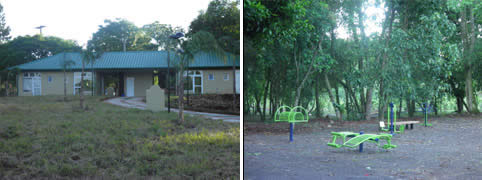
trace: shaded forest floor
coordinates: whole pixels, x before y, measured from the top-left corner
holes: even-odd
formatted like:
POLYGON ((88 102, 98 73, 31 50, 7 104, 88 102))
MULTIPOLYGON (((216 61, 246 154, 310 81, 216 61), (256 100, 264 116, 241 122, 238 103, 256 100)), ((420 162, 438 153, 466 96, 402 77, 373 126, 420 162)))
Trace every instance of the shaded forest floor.
MULTIPOLYGON (((433 117, 428 120, 434 127, 424 127, 420 125, 415 125, 413 130, 407 130, 402 134, 396 134, 391 142, 399 147, 391 150, 383 149, 372 143, 365 143, 363 153, 359 153, 358 149, 344 148, 336 149, 326 145, 332 138, 330 131, 349 131, 356 132, 363 131, 367 133, 378 134, 378 122, 374 120, 370 121, 359 121, 331 122, 327 120, 312 120, 308 123, 299 123, 295 125, 294 142, 289 143, 289 123, 244 123, 244 178, 250 179, 384 179, 482 179, 482 142, 480 138, 482 134, 482 117, 473 115, 447 115, 442 117, 433 117)), ((404 120, 418 120, 422 122, 422 118, 418 117, 404 120)))

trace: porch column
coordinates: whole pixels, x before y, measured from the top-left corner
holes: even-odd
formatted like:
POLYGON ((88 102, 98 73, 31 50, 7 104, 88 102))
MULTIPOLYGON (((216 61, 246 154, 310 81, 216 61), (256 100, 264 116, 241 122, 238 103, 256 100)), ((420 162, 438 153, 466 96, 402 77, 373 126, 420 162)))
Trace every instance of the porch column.
POLYGON ((101 95, 105 95, 104 91, 105 93, 104 86, 104 77, 103 73, 100 73, 99 78, 100 76, 101 84, 101 93, 100 91, 101 95))

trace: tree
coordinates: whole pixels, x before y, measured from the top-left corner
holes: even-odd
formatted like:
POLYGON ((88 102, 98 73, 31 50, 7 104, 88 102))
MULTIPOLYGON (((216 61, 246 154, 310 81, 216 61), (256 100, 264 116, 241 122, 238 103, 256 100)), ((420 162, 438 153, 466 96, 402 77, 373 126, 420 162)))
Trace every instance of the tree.
POLYGON ((94 33, 92 39, 87 43, 96 48, 94 49, 99 52, 122 51, 128 51, 151 50, 157 50, 155 45, 150 43, 151 39, 139 28, 132 23, 124 19, 118 19, 114 20, 104 20, 105 25, 100 25, 98 31, 94 33))
MULTIPOLYGON (((32 36, 26 35, 28 36, 19 36, 8 42, 4 44, 0 44, 0 69, 4 69, 8 67, 12 67, 21 64, 46 57, 63 52, 73 51, 77 51, 81 48, 75 41, 69 40, 65 40, 61 38, 53 36, 42 36, 38 35, 32 36)), ((8 73, 6 70, 1 77, 5 78, 8 73)), ((15 82, 7 82, 11 83, 15 86, 15 82)), ((10 78, 7 80, 12 80, 15 78, 10 78)), ((9 74, 15 75, 13 72, 9 74)))
POLYGON ((166 50, 170 48, 174 48, 175 47, 177 42, 173 41, 168 37, 171 35, 175 34, 179 32, 184 33, 184 30, 180 27, 172 27, 171 25, 167 24, 161 24, 157 21, 153 22, 155 23, 148 24, 143 26, 142 29, 146 35, 156 42, 156 44, 159 49, 163 49, 166 50))
POLYGON ((61 66, 63 70, 64 80, 64 102, 67 101, 67 81, 66 72, 71 66, 75 65, 75 62, 73 60, 69 59, 67 59, 67 55, 64 51, 63 56, 63 61, 61 62, 61 66))
POLYGON ((184 78, 182 77, 184 73, 185 67, 190 61, 193 61, 195 56, 201 52, 212 53, 217 56, 221 58, 225 56, 225 53, 222 48, 218 45, 216 40, 212 34, 208 32, 203 31, 199 31, 199 32, 189 35, 186 40, 178 40, 179 44, 181 44, 182 49, 179 49, 176 53, 178 59, 177 63, 179 76, 180 76, 177 87, 178 91, 179 117, 178 123, 181 124, 184 122, 183 108, 184 108, 183 104, 184 96, 184 78))
POLYGON ((6 42, 10 39, 10 27, 6 25, 5 18, 5 14, 3 12, 3 7, 0 3, 0 44, 2 44, 6 42))
MULTIPOLYGON (((339 119, 352 120, 370 119, 373 104, 378 104, 378 115, 382 120, 388 102, 399 103, 399 111, 405 101, 410 117, 415 112, 416 104, 427 102, 437 106, 445 98, 455 96, 459 111, 468 104, 463 101, 467 94, 471 94, 475 97, 481 86, 479 78, 482 71, 478 70, 481 64, 477 39, 472 42, 474 32, 478 38, 478 28, 472 28, 472 14, 475 27, 480 27, 481 5, 472 0, 424 1, 397 1, 393 0, 375 1, 347 1, 335 0, 321 1, 315 0, 288 1, 245 0, 244 5, 244 101, 245 113, 259 115, 264 121, 265 111, 270 111, 272 115, 280 105, 300 105, 316 112, 317 116, 324 109, 317 109, 329 106, 339 119), (366 34, 367 24, 374 20, 381 23, 381 32, 366 34), (382 20, 377 16, 369 16, 367 9, 371 7, 384 9, 385 15, 382 20), (471 50, 470 43, 474 43, 473 52, 465 53, 465 59, 460 60, 458 47, 465 42, 469 42, 463 50, 471 50), (336 31, 343 27, 348 33, 348 38, 340 38, 336 31), (461 21, 461 12, 452 9, 466 8, 466 20, 461 21), (461 22, 466 22, 467 36, 462 35, 461 22), (317 52, 314 47, 318 43, 321 43, 317 52), (320 88, 326 88, 327 92, 320 92, 320 88), (314 66, 317 71, 309 74, 314 66), (473 93, 467 93, 471 86, 473 93), (471 37, 463 40, 462 36, 471 37), (470 68, 466 66, 470 61, 470 68), (467 73, 471 69, 475 72, 467 73)), ((472 98, 475 107, 478 99, 472 98)))
POLYGON ((98 52, 95 50, 95 46, 91 45, 93 46, 88 46, 87 49, 82 50, 81 52, 82 58, 81 63, 82 61, 82 68, 80 85, 81 85, 79 92, 80 98, 80 106, 83 111, 84 107, 84 103, 83 105, 84 99, 84 95, 83 91, 84 83, 84 77, 85 73, 84 72, 86 62, 88 64, 92 64, 96 61, 95 60, 102 56, 103 52, 102 51, 98 52))

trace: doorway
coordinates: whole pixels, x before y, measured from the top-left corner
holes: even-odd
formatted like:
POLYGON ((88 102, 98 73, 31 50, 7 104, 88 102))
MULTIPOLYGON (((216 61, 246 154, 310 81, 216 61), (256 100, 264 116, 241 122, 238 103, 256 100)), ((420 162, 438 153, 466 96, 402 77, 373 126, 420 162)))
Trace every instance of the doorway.
POLYGON ((127 77, 126 82, 126 87, 127 91, 126 89, 127 93, 126 96, 129 97, 135 96, 134 95, 134 79, 135 81, 134 77, 127 77))

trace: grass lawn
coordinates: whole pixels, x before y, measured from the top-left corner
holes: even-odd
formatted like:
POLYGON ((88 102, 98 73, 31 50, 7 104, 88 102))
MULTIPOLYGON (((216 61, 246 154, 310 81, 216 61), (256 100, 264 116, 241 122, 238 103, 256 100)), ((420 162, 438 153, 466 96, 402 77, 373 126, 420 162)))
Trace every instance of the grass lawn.
POLYGON ((79 110, 79 100, 69 96, 70 102, 63 102, 61 96, 44 96, 40 97, 0 97, 0 179, 7 179, 96 178, 119 179, 159 178, 172 179, 239 179, 240 147, 239 123, 225 123, 220 120, 211 120, 185 115, 186 122, 182 125, 176 124, 177 114, 164 112, 156 113, 133 109, 128 109, 101 102, 101 97, 95 97, 87 96, 86 103, 89 109, 84 112, 79 110))

